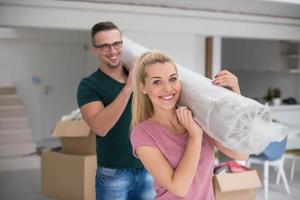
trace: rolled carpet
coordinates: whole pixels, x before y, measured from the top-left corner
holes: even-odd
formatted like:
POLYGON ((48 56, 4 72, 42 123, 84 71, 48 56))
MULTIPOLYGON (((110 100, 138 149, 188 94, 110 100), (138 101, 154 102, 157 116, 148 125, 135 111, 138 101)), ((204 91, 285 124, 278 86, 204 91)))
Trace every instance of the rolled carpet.
MULTIPOLYGON (((287 127, 272 121, 271 111, 267 105, 263 105, 258 102, 251 99, 235 93, 222 87, 213 85, 211 80, 176 63, 181 83, 181 93, 178 104, 189 107, 192 111, 196 120, 204 129, 206 133, 226 147, 237 152, 249 154, 259 154, 272 142, 283 140, 287 135, 287 127)), ((132 67, 140 55, 150 50, 142 46, 123 36, 124 45, 123 50, 122 61, 128 68, 132 67)))

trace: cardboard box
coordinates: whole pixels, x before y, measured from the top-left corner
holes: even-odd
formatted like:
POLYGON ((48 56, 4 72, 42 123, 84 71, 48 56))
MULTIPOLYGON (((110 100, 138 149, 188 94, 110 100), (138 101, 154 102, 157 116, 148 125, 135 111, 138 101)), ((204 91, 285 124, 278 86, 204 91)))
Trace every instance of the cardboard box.
POLYGON ((67 154, 83 155, 87 155, 96 154, 96 134, 91 131, 91 130, 84 120, 76 120, 74 121, 64 121, 66 122, 59 121, 57 122, 55 127, 52 133, 52 135, 57 137, 61 137, 63 152, 67 154))
POLYGON ((89 155, 85 156, 81 155, 73 155, 65 154, 47 149, 42 152, 41 170, 42 174, 42 194, 53 198, 65 200, 95 200, 95 180, 97 165, 96 159, 96 155, 89 155))
POLYGON ((255 200, 256 193, 256 189, 262 186, 261 185, 261 184, 259 176, 256 170, 251 170, 247 171, 238 173, 226 173, 215 175, 213 178, 214 191, 215 195, 215 200, 242 200, 240 199, 247 200, 255 200))

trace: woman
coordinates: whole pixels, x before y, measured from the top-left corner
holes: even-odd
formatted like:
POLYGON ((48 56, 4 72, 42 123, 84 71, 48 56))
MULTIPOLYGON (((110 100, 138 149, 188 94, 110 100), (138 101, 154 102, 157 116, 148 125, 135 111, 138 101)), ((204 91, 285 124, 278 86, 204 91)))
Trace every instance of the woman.
MULTIPOLYGON (((149 52, 142 55, 136 63, 133 69, 132 76, 134 92, 133 95, 133 112, 131 141, 133 146, 134 154, 140 159, 155 181, 156 199, 163 200, 161 199, 173 200, 171 199, 209 200, 214 199, 213 193, 212 182, 214 163, 214 146, 231 158, 241 160, 247 158, 247 155, 239 154, 225 148, 220 144, 208 136, 198 124, 193 119, 191 111, 186 107, 175 108, 180 92, 180 85, 179 76, 174 62, 167 56, 160 52, 149 52)), ((213 83, 219 85, 230 88, 234 91, 239 93, 239 88, 237 79, 234 75, 227 71, 220 71, 213 83)))

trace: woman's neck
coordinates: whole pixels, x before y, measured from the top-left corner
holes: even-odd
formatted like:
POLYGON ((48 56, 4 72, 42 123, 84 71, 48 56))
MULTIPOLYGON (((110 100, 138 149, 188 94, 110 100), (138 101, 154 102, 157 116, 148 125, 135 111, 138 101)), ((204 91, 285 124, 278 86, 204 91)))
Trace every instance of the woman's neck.
POLYGON ((180 134, 184 134, 185 130, 184 128, 179 122, 177 118, 176 112, 176 108, 169 110, 155 110, 154 115, 150 118, 153 120, 158 123, 167 128, 171 131, 180 134))

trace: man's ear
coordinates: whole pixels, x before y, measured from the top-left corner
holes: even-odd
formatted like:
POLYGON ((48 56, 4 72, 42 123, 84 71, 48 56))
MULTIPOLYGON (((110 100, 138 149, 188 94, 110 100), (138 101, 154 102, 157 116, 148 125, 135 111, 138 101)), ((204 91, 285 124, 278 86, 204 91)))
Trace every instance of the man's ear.
POLYGON ((97 49, 93 46, 91 46, 90 49, 91 53, 96 56, 97 56, 97 52, 96 51, 97 49))

